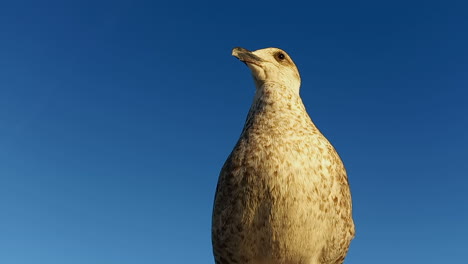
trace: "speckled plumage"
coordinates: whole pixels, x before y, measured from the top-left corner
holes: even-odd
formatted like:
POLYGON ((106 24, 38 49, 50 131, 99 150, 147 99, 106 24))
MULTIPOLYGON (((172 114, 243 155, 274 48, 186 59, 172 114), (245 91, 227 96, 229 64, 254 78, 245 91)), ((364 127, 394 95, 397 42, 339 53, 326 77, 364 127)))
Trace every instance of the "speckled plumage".
POLYGON ((316 127, 308 115, 299 95, 300 77, 296 66, 285 52, 276 48, 269 48, 251 52, 241 48, 234 48, 232 54, 248 65, 252 72, 256 86, 256 93, 241 135, 236 145, 224 165, 219 176, 214 205, 212 224, 212 238, 215 263, 221 264, 342 264, 351 240, 354 236, 354 225, 351 212, 351 197, 346 172, 340 158, 334 148, 316 127))

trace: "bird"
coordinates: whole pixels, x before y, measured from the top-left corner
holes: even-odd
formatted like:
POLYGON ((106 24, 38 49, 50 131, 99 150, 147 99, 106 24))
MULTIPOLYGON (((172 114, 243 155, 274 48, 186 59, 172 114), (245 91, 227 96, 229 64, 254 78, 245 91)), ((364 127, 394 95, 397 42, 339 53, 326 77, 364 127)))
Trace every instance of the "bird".
POLYGON ((251 51, 236 46, 231 53, 250 68, 256 88, 254 98, 239 139, 224 164, 219 175, 213 207, 211 233, 215 264, 343 264, 350 244, 355 235, 355 230, 352 214, 352 202, 347 174, 342 161, 335 149, 314 124, 307 112, 299 93, 301 82, 299 71, 290 56, 280 48, 268 48, 251 51))

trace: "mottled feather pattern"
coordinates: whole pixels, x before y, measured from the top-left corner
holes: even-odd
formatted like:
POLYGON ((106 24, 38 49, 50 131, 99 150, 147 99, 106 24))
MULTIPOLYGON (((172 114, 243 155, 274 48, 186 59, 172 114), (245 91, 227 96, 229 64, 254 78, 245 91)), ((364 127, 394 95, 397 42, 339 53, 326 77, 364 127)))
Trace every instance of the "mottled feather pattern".
POLYGON ((346 172, 340 158, 333 147, 315 126, 306 111, 299 94, 286 86, 272 82, 264 82, 261 87, 257 87, 256 95, 239 140, 222 168, 219 178, 214 205, 212 229, 213 246, 216 264, 242 263, 249 264, 265 263, 278 264, 335 264, 342 263, 355 232, 351 214, 351 199, 346 172))

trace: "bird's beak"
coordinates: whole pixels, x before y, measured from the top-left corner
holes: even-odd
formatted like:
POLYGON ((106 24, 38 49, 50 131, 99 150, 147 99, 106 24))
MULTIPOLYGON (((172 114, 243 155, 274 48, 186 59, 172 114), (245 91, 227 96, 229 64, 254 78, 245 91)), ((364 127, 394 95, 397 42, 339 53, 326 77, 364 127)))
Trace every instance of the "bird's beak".
POLYGON ((247 64, 247 65, 252 64, 259 66, 263 60, 252 52, 246 49, 239 47, 237 47, 232 50, 232 55, 237 58, 241 61, 247 64))

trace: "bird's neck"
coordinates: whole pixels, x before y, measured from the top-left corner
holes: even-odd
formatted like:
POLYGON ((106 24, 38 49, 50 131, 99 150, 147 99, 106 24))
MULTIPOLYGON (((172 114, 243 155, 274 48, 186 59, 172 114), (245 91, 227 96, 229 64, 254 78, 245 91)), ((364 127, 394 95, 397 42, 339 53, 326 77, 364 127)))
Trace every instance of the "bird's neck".
POLYGON ((244 127, 244 132, 252 129, 256 130, 261 129, 266 129, 271 131, 271 129, 288 129, 298 125, 298 123, 302 124, 312 124, 301 99, 297 92, 279 84, 274 83, 264 85, 256 90, 256 93, 244 127))
POLYGON ((288 95, 294 95, 299 96, 300 84, 301 83, 295 84, 297 83, 281 83, 269 81, 265 81, 260 83, 256 83, 256 94, 274 92, 283 94, 288 95))
POLYGON ((270 108, 277 108, 274 110, 278 110, 282 109, 284 110, 291 109, 291 104, 297 104, 302 105, 302 101, 299 94, 299 89, 291 89, 293 88, 278 83, 270 82, 265 82, 261 87, 257 87, 255 95, 253 104, 268 106, 270 108))

